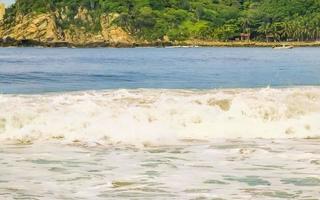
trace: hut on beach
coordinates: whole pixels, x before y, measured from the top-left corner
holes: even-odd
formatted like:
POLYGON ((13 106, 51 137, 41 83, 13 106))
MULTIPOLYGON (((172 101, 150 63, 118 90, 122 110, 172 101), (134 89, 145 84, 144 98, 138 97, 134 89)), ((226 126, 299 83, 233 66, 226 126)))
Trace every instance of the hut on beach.
POLYGON ((250 40, 251 36, 251 34, 249 33, 241 33, 240 36, 241 41, 246 41, 250 40))

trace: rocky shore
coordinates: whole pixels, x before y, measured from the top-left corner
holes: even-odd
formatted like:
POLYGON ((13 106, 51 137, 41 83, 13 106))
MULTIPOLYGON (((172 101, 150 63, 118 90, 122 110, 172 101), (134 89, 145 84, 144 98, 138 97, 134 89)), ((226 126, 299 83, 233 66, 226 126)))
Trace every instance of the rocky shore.
POLYGON ((64 41, 43 41, 27 39, 18 40, 11 38, 0 39, 0 47, 40 47, 57 48, 61 47, 74 48, 101 48, 105 47, 118 48, 124 48, 147 47, 171 47, 175 48, 208 47, 263 47, 270 48, 283 45, 284 44, 289 46, 298 47, 320 47, 320 42, 265 42, 249 41, 245 42, 241 41, 237 42, 229 42, 209 41, 193 40, 174 42, 164 42, 160 41, 154 42, 134 42, 130 43, 114 42, 97 42, 79 43, 75 43, 64 41))

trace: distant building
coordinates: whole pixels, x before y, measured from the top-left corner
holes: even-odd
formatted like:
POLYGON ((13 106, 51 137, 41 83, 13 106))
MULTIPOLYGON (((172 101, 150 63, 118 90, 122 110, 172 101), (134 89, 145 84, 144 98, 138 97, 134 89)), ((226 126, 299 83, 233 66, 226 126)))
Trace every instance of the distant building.
POLYGON ((240 37, 242 41, 245 40, 250 40, 251 34, 249 33, 242 33, 241 32, 240 37))
POLYGON ((266 36, 266 40, 267 42, 274 41, 275 41, 274 36, 271 34, 267 34, 266 36))

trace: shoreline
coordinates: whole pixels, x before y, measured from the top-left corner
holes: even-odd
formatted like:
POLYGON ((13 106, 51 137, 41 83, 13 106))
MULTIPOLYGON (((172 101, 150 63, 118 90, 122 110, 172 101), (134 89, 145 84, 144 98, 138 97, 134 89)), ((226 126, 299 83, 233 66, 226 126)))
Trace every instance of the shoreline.
POLYGON ((0 40, 0 47, 34 47, 57 48, 65 47, 68 48, 124 48, 147 47, 155 47, 162 48, 169 47, 174 48, 178 48, 207 47, 262 47, 271 48, 273 47, 285 45, 296 47, 320 47, 320 41, 316 41, 286 42, 270 42, 248 41, 230 41, 226 42, 218 41, 192 40, 181 41, 169 42, 139 42, 125 43, 117 42, 119 43, 101 42, 73 43, 63 41, 51 42, 47 42, 32 40, 17 40, 11 39, 7 41, 0 40))
POLYGON ((270 90, 283 90, 281 91, 289 90, 310 89, 308 90, 315 89, 320 89, 320 85, 290 85, 288 86, 280 86, 274 87, 276 86, 254 87, 241 87, 207 88, 115 88, 97 89, 93 89, 81 90, 83 89, 75 90, 48 91, 36 92, 0 92, 0 96, 23 96, 21 97, 28 96, 43 96, 60 95, 67 94, 94 93, 98 93, 119 92, 123 91, 128 92, 150 92, 154 93, 161 92, 175 92, 202 93, 225 91, 230 92, 228 91, 246 92, 251 91, 251 92, 255 91, 270 90))

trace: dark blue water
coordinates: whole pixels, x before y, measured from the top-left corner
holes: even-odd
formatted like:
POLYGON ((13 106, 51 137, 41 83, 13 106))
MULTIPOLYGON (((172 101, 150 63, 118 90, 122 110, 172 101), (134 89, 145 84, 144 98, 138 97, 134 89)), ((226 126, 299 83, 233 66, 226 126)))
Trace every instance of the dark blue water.
POLYGON ((271 86, 272 87, 282 87, 304 85, 320 85, 320 48, 298 48, 290 50, 274 50, 270 48, 174 48, 170 49, 156 48, 119 49, 109 48, 85 49, 68 49, 58 48, 54 49, 44 48, 0 48, 0 93, 33 93, 107 89, 128 88, 162 88, 197 89, 222 88, 246 88, 271 86))

